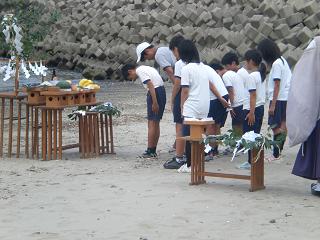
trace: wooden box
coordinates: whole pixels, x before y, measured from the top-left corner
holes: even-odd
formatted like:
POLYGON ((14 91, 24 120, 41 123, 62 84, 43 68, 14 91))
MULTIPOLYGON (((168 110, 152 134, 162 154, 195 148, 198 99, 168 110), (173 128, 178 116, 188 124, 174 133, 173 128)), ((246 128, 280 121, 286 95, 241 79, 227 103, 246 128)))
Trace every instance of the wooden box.
POLYGON ((96 103, 96 92, 94 91, 92 91, 85 94, 86 99, 86 103, 96 103))
POLYGON ((67 106, 68 105, 67 98, 68 95, 66 94, 64 95, 62 95, 61 98, 61 106, 67 106))
POLYGON ((71 105, 70 106, 75 104, 75 95, 73 94, 68 94, 67 96, 66 94, 67 100, 67 105, 71 105))
POLYGON ((44 96, 41 95, 41 93, 42 89, 38 88, 40 89, 35 89, 28 91, 28 103, 31 104, 37 104, 42 105, 40 104, 45 104, 46 100, 44 96))
POLYGON ((60 95, 47 95, 46 98, 46 106, 49 107, 59 107, 63 106, 62 103, 63 103, 62 98, 62 96, 60 95))
POLYGON ((79 93, 75 95, 75 104, 85 104, 86 102, 85 93, 83 92, 79 92, 79 93))

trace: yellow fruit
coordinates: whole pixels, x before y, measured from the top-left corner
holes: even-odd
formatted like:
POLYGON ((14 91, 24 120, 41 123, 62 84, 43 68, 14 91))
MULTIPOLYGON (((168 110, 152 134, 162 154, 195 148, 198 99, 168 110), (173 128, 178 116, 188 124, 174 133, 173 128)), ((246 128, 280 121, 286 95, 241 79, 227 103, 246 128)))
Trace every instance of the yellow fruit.
POLYGON ((93 83, 92 80, 84 79, 83 79, 79 82, 79 86, 81 87, 85 87, 88 86, 88 85, 93 83))
POLYGON ((85 87, 92 89, 100 89, 100 86, 97 84, 93 83, 88 85, 85 87))

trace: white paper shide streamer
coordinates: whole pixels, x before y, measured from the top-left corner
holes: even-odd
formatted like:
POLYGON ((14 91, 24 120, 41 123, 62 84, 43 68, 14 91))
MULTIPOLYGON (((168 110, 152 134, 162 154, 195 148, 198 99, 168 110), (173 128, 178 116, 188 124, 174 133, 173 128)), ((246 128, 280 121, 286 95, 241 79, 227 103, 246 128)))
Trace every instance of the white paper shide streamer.
POLYGON ((5 76, 3 80, 4 82, 5 80, 5 82, 11 78, 12 74, 14 71, 12 70, 11 61, 10 59, 9 62, 6 68, 5 72, 5 76))
POLYGON ((40 76, 46 76, 48 68, 43 65, 42 61, 38 62, 40 63, 35 62, 33 66, 29 61, 27 65, 23 59, 23 46, 22 39, 23 37, 21 33, 22 29, 16 24, 16 20, 12 14, 5 15, 1 24, 3 25, 3 30, 2 32, 4 35, 6 43, 12 46, 11 58, 7 66, 0 67, 0 74, 4 73, 5 75, 2 81, 6 81, 15 75, 14 64, 18 56, 21 61, 21 66, 20 70, 25 76, 28 80, 30 77, 30 71, 34 73, 35 75, 40 76))
POLYGON ((24 61, 22 60, 21 64, 21 68, 24 73, 25 77, 28 79, 29 79, 30 75, 29 71, 26 66, 24 61))

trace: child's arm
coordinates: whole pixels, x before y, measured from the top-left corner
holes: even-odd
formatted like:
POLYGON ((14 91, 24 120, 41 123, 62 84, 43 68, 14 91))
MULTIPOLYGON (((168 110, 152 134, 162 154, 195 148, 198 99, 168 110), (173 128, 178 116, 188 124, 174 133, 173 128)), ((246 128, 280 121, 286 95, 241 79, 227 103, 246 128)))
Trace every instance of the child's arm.
POLYGON ((167 66, 169 67, 166 67, 163 69, 166 73, 168 77, 172 82, 174 85, 175 83, 176 77, 174 75, 174 71, 172 67, 171 66, 167 66))
POLYGON ((183 107, 185 102, 188 98, 189 94, 189 87, 182 87, 181 98, 181 111, 183 111, 183 107))
POLYGON ((153 83, 149 80, 148 82, 147 80, 147 85, 151 96, 152 98, 152 111, 157 114, 159 111, 159 107, 156 95, 155 90, 153 83))
POLYGON ((209 82, 209 86, 211 91, 217 98, 225 108, 229 107, 229 103, 222 97, 218 91, 215 86, 212 82, 209 82))
POLYGON ((250 110, 246 117, 246 120, 248 120, 249 127, 250 126, 254 125, 255 121, 255 114, 256 98, 256 91, 254 90, 252 91, 250 91, 250 110))
POLYGON ((229 96, 229 98, 232 105, 234 102, 234 98, 235 94, 234 96, 234 90, 232 86, 228 86, 227 89, 229 96))
POLYGON ((181 87, 181 79, 179 77, 175 77, 175 79, 173 87, 171 99, 171 102, 172 108, 174 103, 175 98, 177 95, 181 87))
POLYGON ((280 79, 274 79, 274 88, 273 97, 269 110, 269 115, 273 116, 274 114, 276 104, 276 100, 277 101, 280 89, 280 79))

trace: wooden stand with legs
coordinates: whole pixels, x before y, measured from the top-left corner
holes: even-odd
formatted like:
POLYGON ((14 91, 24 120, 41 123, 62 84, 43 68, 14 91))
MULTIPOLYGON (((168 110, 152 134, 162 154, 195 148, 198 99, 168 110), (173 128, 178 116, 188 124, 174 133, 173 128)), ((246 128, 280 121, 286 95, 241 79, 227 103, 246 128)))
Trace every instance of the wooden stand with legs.
POLYGON ((21 105, 23 100, 28 96, 24 94, 19 94, 16 92, 6 92, 4 93, 0 93, 1 104, 0 121, 0 157, 3 157, 4 153, 3 149, 4 147, 4 133, 8 133, 8 139, 7 156, 11 159, 13 152, 13 144, 14 140, 13 133, 13 129, 15 128, 17 133, 16 140, 16 157, 19 158, 20 156, 20 151, 21 131, 22 109, 21 105), (9 100, 9 116, 5 114, 8 110, 6 110, 7 106, 6 105, 6 100, 9 100), (17 117, 14 117, 14 109, 15 105, 17 108, 17 117), (8 124, 9 124, 8 128, 5 127, 5 120, 9 120, 8 124), (17 126, 14 126, 14 121, 17 121, 17 126))
POLYGON ((204 184, 206 176, 210 177, 229 178, 233 179, 250 180, 250 190, 251 192, 263 189, 265 189, 264 182, 264 151, 262 150, 259 155, 259 150, 250 151, 252 152, 251 175, 240 175, 234 174, 220 173, 206 172, 205 170, 204 151, 204 147, 202 143, 202 136, 205 132, 206 126, 213 123, 212 121, 187 121, 183 124, 190 125, 190 137, 187 137, 186 140, 191 142, 191 180, 190 185, 195 185, 204 184))
POLYGON ((80 145, 79 149, 81 153, 82 158, 87 158, 96 157, 102 154, 114 154, 113 129, 112 120, 112 116, 98 113, 90 112, 86 112, 86 115, 83 116, 79 113, 79 139, 80 145))

